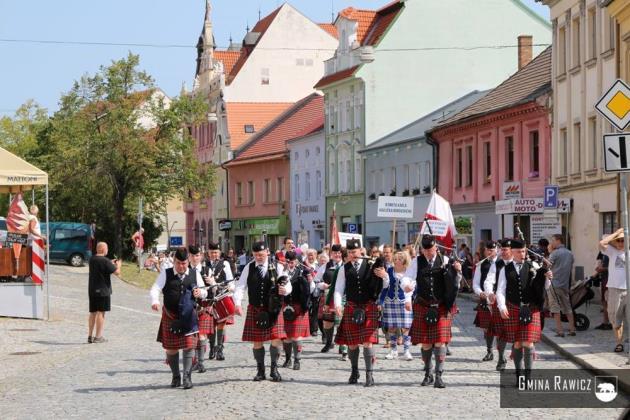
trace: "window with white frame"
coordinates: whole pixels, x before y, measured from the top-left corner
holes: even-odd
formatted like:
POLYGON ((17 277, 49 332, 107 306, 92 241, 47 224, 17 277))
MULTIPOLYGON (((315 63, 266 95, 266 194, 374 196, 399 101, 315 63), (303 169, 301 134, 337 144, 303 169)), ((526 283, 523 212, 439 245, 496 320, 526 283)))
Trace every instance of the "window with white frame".
POLYGON ((572 50, 572 67, 575 67, 581 64, 581 53, 580 22, 580 16, 574 18, 572 22, 571 31, 572 38, 571 42, 572 50))
POLYGON ((361 191, 363 187, 362 182, 363 178, 362 173, 363 173, 362 169, 362 165, 363 161, 362 161, 361 157, 356 157, 355 160, 355 165, 354 169, 355 173, 355 191, 361 191))
POLYGON ((306 201, 310 201, 311 195, 311 189, 310 174, 308 171, 305 175, 305 199, 306 201))
POLYGON ((580 173, 581 169, 581 124, 580 122, 574 124, 572 144, 573 149, 572 153, 573 167, 573 173, 580 173))
POLYGON ((430 191, 432 184, 432 163, 430 160, 426 160, 424 166, 424 177, 425 181, 424 188, 426 188, 430 191))
POLYGON ((590 169, 594 169, 598 168, 597 154, 599 148, 599 144, 597 132, 597 121, 596 117, 592 117, 588 119, 589 128, 589 132, 590 140, 589 138, 590 148, 590 169))
POLYGON ((263 198, 263 202, 268 204, 271 200, 271 181, 268 177, 267 179, 264 179, 264 183, 263 194, 264 194, 263 198))
POLYGON ((294 202, 299 202, 300 198, 300 178, 299 174, 295 174, 294 177, 294 189, 293 187, 294 195, 294 202))
POLYGON ((320 171, 316 171, 316 192, 317 198, 321 198, 322 196, 322 175, 320 171))
POLYGON ((390 170, 390 182, 389 186, 390 186, 388 193, 397 192, 396 190, 397 186, 397 171, 396 167, 392 167, 390 170))
POLYGON ((384 169, 381 169, 380 172, 379 176, 380 182, 380 187, 381 191, 378 194, 387 192, 386 191, 386 184, 385 173, 384 169))
POLYGON ((346 174, 345 187, 344 191, 346 192, 350 192, 351 191, 352 179, 352 169, 351 162, 352 162, 348 156, 348 159, 346 159, 346 174))
POLYGON ((588 55, 588 59, 592 59, 596 58, 597 50, 597 22, 596 9, 597 8, 593 7, 588 10, 588 17, 587 21, 588 27, 588 49, 589 53, 588 55))
POLYGON ((558 67, 558 74, 564 74, 566 71, 566 66, 567 62, 566 57, 566 40, 567 42, 566 33, 566 26, 561 26, 558 30, 558 46, 557 51, 558 57, 557 56, 558 67))

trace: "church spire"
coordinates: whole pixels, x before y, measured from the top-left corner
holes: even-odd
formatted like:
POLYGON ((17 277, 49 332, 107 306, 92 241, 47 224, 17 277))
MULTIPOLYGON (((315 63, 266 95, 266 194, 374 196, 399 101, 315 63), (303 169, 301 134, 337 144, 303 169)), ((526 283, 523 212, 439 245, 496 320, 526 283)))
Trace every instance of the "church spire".
POLYGON ((203 39, 204 37, 204 50, 209 52, 214 49, 215 45, 214 44, 214 39, 212 25, 211 14, 212 8, 210 0, 206 0, 206 8, 204 22, 203 39))

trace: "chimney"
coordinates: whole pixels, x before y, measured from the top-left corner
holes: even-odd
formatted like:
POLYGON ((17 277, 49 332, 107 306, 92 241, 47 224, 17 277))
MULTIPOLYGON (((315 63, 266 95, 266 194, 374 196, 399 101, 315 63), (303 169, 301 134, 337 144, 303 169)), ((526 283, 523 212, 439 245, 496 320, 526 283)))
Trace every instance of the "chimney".
POLYGON ((522 35, 518 37, 518 70, 520 70, 528 64, 532 60, 533 56, 533 37, 530 35, 522 35))

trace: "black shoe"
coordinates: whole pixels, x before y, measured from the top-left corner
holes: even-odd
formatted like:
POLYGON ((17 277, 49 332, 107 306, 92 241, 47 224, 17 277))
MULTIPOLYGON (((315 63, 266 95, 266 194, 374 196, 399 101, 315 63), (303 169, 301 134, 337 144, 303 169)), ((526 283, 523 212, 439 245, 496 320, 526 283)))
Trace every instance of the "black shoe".
POLYGON ((174 376, 172 377, 171 388, 175 388, 181 386, 182 383, 181 376, 177 375, 179 376, 174 376))
POLYGON ((185 389, 189 389, 193 388, 193 384, 192 383, 190 374, 185 374, 183 380, 183 388, 185 389))
POLYGON ((299 360, 295 360, 293 366, 293 370, 300 370, 300 362, 299 360))
POLYGON ((348 356, 347 352, 343 352, 342 354, 341 361, 346 361, 348 360, 348 356))
POLYGON ((350 384, 357 384, 360 377, 360 375, 358 369, 352 369, 351 375, 348 382, 350 384))
POLYGON ((499 358, 498 362, 496 366, 496 370, 499 371, 504 371, 506 367, 507 361, 507 360, 503 358, 499 358))
POLYGON ((426 374, 425 372, 425 376, 421 384, 421 386, 426 386, 430 385, 434 383, 434 379, 433 375, 427 372, 426 374))
POLYGON ((263 365, 258 365, 258 370, 256 375, 253 379, 253 381, 261 381, 266 380, 265 370, 265 366, 263 365))
POLYGON ((290 358, 286 358, 285 361, 282 366, 284 368, 291 368, 292 366, 292 362, 291 364, 292 359, 289 357, 290 358))
POLYGON ((486 355, 483 357, 482 361, 492 361, 494 358, 492 350, 489 350, 486 355))
POLYGON ((442 380, 442 373, 436 373, 434 385, 434 388, 445 388, 445 385, 443 381, 442 380))
POLYGON ((452 354, 448 345, 446 347, 446 354, 447 356, 451 356, 452 354))
POLYGON ((88 336, 87 341, 87 343, 91 344, 92 342, 93 344, 93 338, 92 336, 88 336))
POLYGON ((281 382, 282 380, 281 376, 278 371, 277 369, 277 365, 276 364, 272 364, 270 374, 271 380, 274 382, 281 382))
POLYGON ((206 368, 205 367, 201 361, 200 360, 197 364, 197 372, 200 373, 204 373, 206 372, 206 368))
POLYGON ((216 354, 215 350, 215 346, 211 346, 209 352, 209 360, 211 360, 215 358, 216 354))
POLYGON ((216 351, 216 360, 220 361, 224 361, 225 359, 223 352, 223 345, 218 345, 216 351))
POLYGON ((329 343, 326 343, 324 347, 321 349, 321 353, 326 353, 330 351, 332 347, 333 346, 329 343))
POLYGON ((366 376, 365 387, 370 387, 374 386, 373 372, 371 371, 366 371, 366 376))
POLYGON ((603 323, 596 327, 594 327, 594 329, 603 330, 611 330, 612 328, 612 324, 608 323, 603 323))

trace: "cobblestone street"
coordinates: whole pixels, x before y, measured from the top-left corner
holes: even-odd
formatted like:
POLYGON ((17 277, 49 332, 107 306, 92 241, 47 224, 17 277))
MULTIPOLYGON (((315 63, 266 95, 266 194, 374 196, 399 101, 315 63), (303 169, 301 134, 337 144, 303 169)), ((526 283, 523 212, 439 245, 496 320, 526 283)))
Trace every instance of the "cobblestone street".
MULTIPOLYGON (((377 387, 348 386, 349 362, 339 361, 337 351, 322 355, 320 338, 306 340, 301 371, 282 369, 283 383, 251 382, 256 370, 249 344, 239 342, 244 319, 237 317, 237 324, 228 330, 225 362, 206 361, 207 373, 193 375, 194 388, 189 391, 169 388, 170 372, 164 362, 163 351, 155 339, 160 317, 150 311, 148 293, 117 280, 113 284, 112 311, 108 316, 104 335, 110 341, 103 344, 86 344, 87 300, 87 268, 78 269, 60 265, 52 267, 50 290, 52 310, 50 322, 1 318, 0 323, 0 352, 3 358, 0 373, 0 402, 3 419, 25 418, 191 418, 195 415, 230 418, 242 417, 285 418, 344 418, 388 416, 395 418, 412 417, 484 418, 533 417, 616 419, 622 414, 622 410, 552 409, 499 409, 499 376, 494 369, 495 362, 479 362, 485 351, 480 331, 472 326, 472 302, 460 299, 461 312, 454 325, 453 355, 447 359, 444 377, 447 388, 443 390, 419 387, 422 376, 418 347, 413 348, 415 360, 385 360, 386 349, 380 343, 377 347, 378 360, 374 374, 377 387), (29 355, 14 355, 20 352, 34 352, 29 355), (448 406, 448 415, 439 412, 448 406)), ((576 366, 539 343, 537 368, 572 368, 576 366)))

